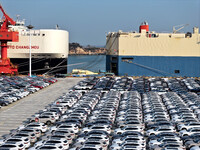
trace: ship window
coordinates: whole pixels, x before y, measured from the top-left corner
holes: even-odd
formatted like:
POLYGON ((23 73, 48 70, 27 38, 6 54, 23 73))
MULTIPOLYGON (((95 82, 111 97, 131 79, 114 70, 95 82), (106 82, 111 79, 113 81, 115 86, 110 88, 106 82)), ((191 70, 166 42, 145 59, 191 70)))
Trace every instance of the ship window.
POLYGON ((180 70, 174 70, 175 73, 180 73, 180 70))
POLYGON ((42 34, 42 36, 45 36, 45 34, 42 34))
POLYGON ((151 37, 154 38, 158 37, 160 35, 156 34, 151 34, 151 37))
POLYGON ((123 61, 130 60, 132 60, 135 58, 131 57, 124 57, 120 59, 123 61))

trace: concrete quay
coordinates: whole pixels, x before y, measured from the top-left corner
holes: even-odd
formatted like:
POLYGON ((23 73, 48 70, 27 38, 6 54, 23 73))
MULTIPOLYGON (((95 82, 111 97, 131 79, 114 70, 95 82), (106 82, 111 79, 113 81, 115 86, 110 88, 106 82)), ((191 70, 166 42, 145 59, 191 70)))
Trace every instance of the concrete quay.
POLYGON ((59 77, 58 82, 57 82, 53 84, 48 87, 43 89, 20 100, 8 106, 2 107, 0 110, 0 137, 4 135, 9 133, 11 129, 15 129, 25 121, 40 110, 44 109, 47 105, 54 101, 60 96, 64 93, 65 93, 73 86, 75 85, 80 81, 84 79, 80 78, 64 78, 60 79, 59 77))

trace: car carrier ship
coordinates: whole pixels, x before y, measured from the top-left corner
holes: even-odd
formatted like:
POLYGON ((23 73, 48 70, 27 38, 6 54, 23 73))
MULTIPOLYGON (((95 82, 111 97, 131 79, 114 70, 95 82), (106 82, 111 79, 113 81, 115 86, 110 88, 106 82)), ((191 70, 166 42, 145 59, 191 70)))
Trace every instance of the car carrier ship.
POLYGON ((135 32, 124 32, 120 31, 116 32, 108 33, 106 37, 107 42, 106 43, 107 54, 106 59, 106 70, 112 72, 113 72, 117 75, 146 76, 177 76, 200 77, 200 36, 198 27, 193 27, 193 33, 188 32, 186 33, 179 33, 175 29, 173 33, 158 33, 149 31, 149 26, 147 22, 143 22, 140 26, 139 33, 135 32))
POLYGON ((13 64, 17 64, 18 66, 18 70, 19 74, 28 74, 29 72, 29 47, 30 43, 29 38, 31 39, 31 46, 32 68, 32 73, 35 74, 54 74, 59 73, 66 74, 67 72, 67 66, 69 38, 69 34, 68 31, 58 29, 50 29, 30 30, 25 26, 25 22, 26 21, 17 19, 16 23, 15 25, 11 25, 9 26, 10 30, 19 32, 19 41, 17 42, 8 42, 8 56, 13 64))

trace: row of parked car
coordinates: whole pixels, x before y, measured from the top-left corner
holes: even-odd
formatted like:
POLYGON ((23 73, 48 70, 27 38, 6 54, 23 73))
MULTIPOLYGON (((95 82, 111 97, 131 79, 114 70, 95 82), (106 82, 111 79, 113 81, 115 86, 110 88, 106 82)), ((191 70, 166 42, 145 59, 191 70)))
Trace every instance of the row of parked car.
POLYGON ((72 130, 68 131, 67 127, 71 129, 74 126, 69 126, 73 124, 72 122, 73 120, 68 120, 68 124, 66 119, 65 123, 60 121, 61 118, 72 105, 77 102, 77 100, 83 95, 79 92, 74 92, 76 91, 73 92, 64 94, 64 95, 55 100, 55 102, 49 105, 44 109, 32 116, 32 118, 27 120, 28 123, 24 124, 20 126, 16 129, 12 130, 9 135, 6 135, 2 141, 0 143, 0 149, 12 149, 14 150, 19 149, 23 150, 24 149, 38 149, 39 147, 42 149, 50 149, 52 148, 65 149, 69 148, 70 140, 72 143, 72 138, 75 137, 75 133, 72 130))
POLYGON ((91 77, 84 81, 80 81, 77 85, 72 88, 74 90, 87 90, 96 89, 110 91, 108 90, 125 91, 138 91, 139 93, 143 93, 151 91, 162 92, 166 92, 170 91, 177 92, 181 93, 190 91, 193 92, 200 92, 200 81, 199 79, 189 78, 184 79, 178 78, 148 78, 150 79, 144 78, 138 78, 134 79, 131 77, 103 77, 99 79, 94 77, 91 77))
POLYGON ((75 141, 70 150, 78 150, 76 149, 85 150, 91 150, 95 149, 100 150, 107 150, 109 146, 110 142, 111 139, 110 139, 115 119, 116 113, 119 103, 119 93, 117 92, 102 93, 101 91, 97 90, 97 93, 100 93, 96 99, 94 104, 93 105, 90 113, 89 113, 85 123, 82 128, 82 129, 78 135, 77 139, 75 141), (102 95, 101 97, 99 96, 102 95))
POLYGON ((28 77, 22 77, 16 76, 12 77, 6 76, 1 76, 0 79, 0 107, 2 106, 6 106, 23 98, 30 94, 35 92, 43 88, 48 86, 53 83, 57 82, 58 81, 54 78, 35 77, 32 78, 28 77))
POLYGON ((135 91, 131 91, 129 92, 125 92, 122 96, 121 100, 120 101, 120 105, 117 113, 116 120, 115 122, 116 126, 114 130, 112 144, 109 149, 115 150, 128 149, 139 150, 146 149, 146 141, 144 135, 145 124, 143 123, 143 119, 141 103, 141 97, 139 93, 135 91))

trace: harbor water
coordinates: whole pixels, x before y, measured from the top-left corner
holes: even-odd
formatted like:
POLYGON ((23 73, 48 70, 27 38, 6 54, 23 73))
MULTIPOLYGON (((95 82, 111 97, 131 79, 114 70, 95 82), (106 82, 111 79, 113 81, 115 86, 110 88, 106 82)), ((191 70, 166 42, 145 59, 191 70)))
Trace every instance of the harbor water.
POLYGON ((89 70, 94 72, 98 72, 100 70, 106 70, 106 55, 69 55, 68 58, 68 73, 72 72, 72 69, 80 69, 89 70))

